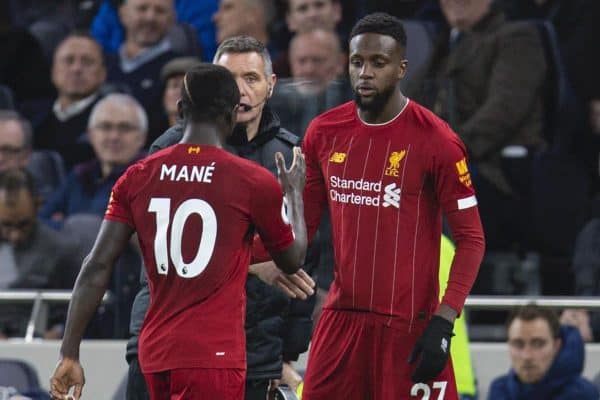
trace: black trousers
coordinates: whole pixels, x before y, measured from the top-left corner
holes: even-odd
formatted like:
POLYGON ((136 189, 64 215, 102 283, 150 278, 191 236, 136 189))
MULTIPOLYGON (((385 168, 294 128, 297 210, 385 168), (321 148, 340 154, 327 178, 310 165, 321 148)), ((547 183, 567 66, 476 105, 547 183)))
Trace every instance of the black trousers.
POLYGON ((269 384, 269 380, 265 379, 261 380, 247 380, 246 385, 245 400, 266 400, 268 392, 269 384))
POLYGON ((146 385, 145 379, 140 367, 139 362, 137 357, 133 357, 129 363, 128 376, 128 380, 126 394, 126 400, 149 400, 149 396, 146 385))

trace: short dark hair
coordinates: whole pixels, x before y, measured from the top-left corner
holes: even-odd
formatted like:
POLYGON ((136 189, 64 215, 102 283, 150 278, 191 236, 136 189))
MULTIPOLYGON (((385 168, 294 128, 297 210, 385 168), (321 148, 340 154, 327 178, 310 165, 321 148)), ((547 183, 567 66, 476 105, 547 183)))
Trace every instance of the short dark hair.
POLYGON ((23 147, 27 150, 31 150, 33 146, 33 132, 32 127, 30 122, 17 112, 12 110, 0 110, 0 123, 4 122, 13 121, 17 122, 21 127, 24 136, 23 141, 23 147))
POLYGON ((404 48, 406 47, 407 39, 406 33, 403 25, 400 19, 386 13, 378 12, 369 14, 359 20, 354 26, 350 34, 350 39, 358 35, 365 33, 374 33, 389 36, 393 38, 404 48))
POLYGON ((216 121, 218 117, 224 117, 227 121, 231 120, 233 109, 240 101, 240 92, 231 72, 222 66, 206 63, 202 63, 187 71, 184 77, 181 98, 184 117, 190 119, 195 122, 201 122, 216 121))
POLYGON ((32 174, 26 168, 17 168, 13 169, 10 169, 0 172, 0 191, 4 190, 8 193, 7 201, 11 206, 13 205, 11 199, 15 199, 16 194, 22 189, 24 189, 33 197, 37 197, 37 188, 35 180, 32 174))
POLYGON ((101 64, 105 67, 105 59, 103 49, 101 44, 97 41, 95 37, 91 35, 88 31, 80 29, 74 29, 67 34, 57 45, 54 50, 54 55, 55 55, 60 46, 68 40, 72 38, 77 38, 86 39, 93 43, 97 48, 100 59, 101 64))
POLYGON ((245 35, 239 35, 241 36, 236 36, 226 39, 219 45, 213 58, 213 63, 217 63, 220 58, 225 54, 231 53, 235 54, 255 52, 260 55, 263 60, 265 67, 264 71, 265 73, 265 77, 269 77, 273 72, 271 57, 265 45, 253 37, 245 35))
POLYGON ((552 335, 555 339, 560 337, 560 323, 557 315, 554 310, 542 307, 541 307, 533 303, 518 307, 512 310, 507 320, 506 327, 508 329, 516 318, 525 321, 531 321, 539 318, 545 320, 548 324, 552 335))

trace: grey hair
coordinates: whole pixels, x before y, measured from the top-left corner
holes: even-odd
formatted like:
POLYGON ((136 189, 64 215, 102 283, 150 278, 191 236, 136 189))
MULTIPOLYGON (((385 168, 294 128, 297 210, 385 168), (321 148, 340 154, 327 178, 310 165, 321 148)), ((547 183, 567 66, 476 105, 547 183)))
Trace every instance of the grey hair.
POLYGON ((213 59, 213 64, 216 64, 221 57, 225 54, 230 53, 238 54, 243 53, 249 53, 254 52, 260 55, 264 62, 264 71, 267 78, 273 74, 273 70, 271 58, 269 53, 265 46, 259 41, 253 37, 245 35, 238 36, 235 36, 224 40, 218 47, 213 59))
POLYGON ((11 110, 0 110, 0 122, 4 122, 13 121, 17 122, 21 127, 21 129, 24 135, 23 145, 25 149, 31 149, 33 145, 33 132, 31 124, 28 120, 21 116, 18 112, 11 110))
POLYGON ((137 100, 133 97, 127 94, 119 93, 112 93, 100 100, 93 108, 88 121, 88 129, 93 126, 97 118, 98 110, 105 104, 113 102, 123 106, 130 106, 134 107, 137 114, 139 126, 142 133, 146 134, 148 130, 148 118, 146 112, 137 100))

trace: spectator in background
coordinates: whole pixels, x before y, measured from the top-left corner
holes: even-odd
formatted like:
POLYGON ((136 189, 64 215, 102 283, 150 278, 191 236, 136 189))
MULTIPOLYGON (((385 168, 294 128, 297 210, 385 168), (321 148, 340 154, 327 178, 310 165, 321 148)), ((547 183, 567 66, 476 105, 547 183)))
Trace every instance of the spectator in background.
POLYGON ((0 110, 0 172, 15 168, 23 168, 27 166, 31 154, 32 146, 32 133, 31 126, 27 120, 20 116, 17 112, 9 110, 0 110))
MULTIPOLYGON (((342 18, 342 6, 339 0, 285 0, 286 8, 285 18, 288 30, 293 34, 305 33, 314 30, 318 28, 329 31, 335 31, 342 18)), ((289 47, 279 55, 274 58, 274 71, 281 78, 293 76, 290 66, 289 47)))
POLYGON ((305 81, 304 85, 300 86, 301 90, 314 94, 318 94, 323 92, 331 82, 343 76, 346 64, 346 59, 345 55, 342 51, 338 35, 332 30, 327 30, 320 28, 317 28, 296 34, 292 39, 289 50, 289 58, 292 76, 297 81, 305 81))
POLYGON ((126 0, 119 8, 120 20, 125 29, 126 37, 117 54, 107 57, 108 79, 111 83, 119 84, 128 87, 132 95, 140 102, 149 117, 148 143, 161 133, 162 95, 164 88, 160 80, 160 71, 165 63, 179 55, 172 49, 172 45, 167 35, 175 20, 175 12, 173 0, 126 0))
POLYGON ((106 79, 106 71, 102 51, 98 43, 90 35, 83 33, 72 33, 61 42, 54 53, 52 69, 52 81, 57 91, 57 97, 52 104, 48 104, 44 114, 35 127, 34 148, 39 149, 48 149, 56 151, 61 155, 67 168, 71 169, 75 164, 90 160, 95 156, 86 134, 86 127, 91 111, 100 98, 100 89, 106 79))
POLYGON ((40 217, 46 222, 55 227, 60 227, 65 217, 79 213, 87 213, 102 216, 106 208, 112 187, 124 170, 141 156, 141 151, 146 139, 148 124, 146 114, 140 104, 132 96, 121 94, 110 94, 97 103, 91 113, 88 124, 88 137, 96 156, 94 160, 76 165, 63 184, 46 202, 40 212, 40 217))
POLYGON ((216 39, 218 44, 231 37, 243 35, 249 36, 256 39, 267 47, 272 58, 276 55, 277 49, 273 47, 270 40, 269 27, 275 14, 274 4, 272 0, 220 0, 218 9, 212 19, 216 27, 216 39))
POLYGON ((468 0, 461 2, 453 0, 441 0, 440 4, 450 28, 442 31, 437 39, 437 45, 430 59, 407 87, 407 94, 427 107, 446 120, 464 142, 470 154, 473 182, 477 190, 483 224, 486 234, 486 247, 488 251, 508 250, 525 241, 527 204, 523 199, 530 184, 527 179, 530 173, 526 168, 520 168, 516 176, 510 176, 502 166, 503 149, 510 145, 512 154, 527 159, 535 149, 543 145, 541 88, 545 78, 546 64, 539 34, 532 25, 525 23, 508 23, 503 13, 489 0, 468 0))
MULTIPOLYGON (((202 59, 207 60, 211 60, 217 47, 217 43, 215 37, 215 28, 211 20, 213 14, 217 11, 218 0, 175 0, 175 5, 177 22, 190 24, 197 32, 203 52, 202 59)), ((113 4, 114 0, 104 0, 92 24, 91 30, 95 38, 100 42, 107 53, 116 53, 123 42, 125 34, 119 18, 117 10, 113 4)))
POLYGON ((508 318, 507 327, 509 353, 512 367, 508 374, 497 378, 492 382, 488 395, 488 400, 522 400, 529 399, 562 400, 574 399, 583 400, 597 400, 599 396, 598 389, 590 382, 581 376, 584 364, 584 344, 578 330, 572 327, 560 326, 558 318, 553 311, 530 304, 514 310, 508 318))
POLYGON ((308 31, 296 34, 291 42, 288 54, 292 72, 292 80, 281 81, 276 88, 271 103, 273 108, 286 126, 302 135, 309 123, 315 116, 352 98, 351 88, 345 76, 346 56, 342 51, 337 34, 333 31, 317 28, 308 31))
POLYGON ((294 33, 300 33, 319 28, 330 30, 335 30, 337 25, 341 21, 342 12, 341 3, 337 0, 287 0, 286 22, 289 30, 294 33))
POLYGON ((33 133, 31 124, 18 113, 11 110, 0 110, 0 172, 12 168, 27 168, 33 176, 36 183, 37 193, 43 201, 61 184, 65 174, 63 162, 58 153, 42 151, 32 151, 33 133))
MULTIPOLYGON (((575 277, 575 294, 581 296, 596 296, 600 295, 600 218, 594 218, 587 223, 577 237, 572 265, 572 269, 575 277)), ((585 342, 596 341, 600 341, 600 311, 591 312, 581 309, 566 309, 561 316, 561 323, 574 326, 578 328, 585 342)))
MULTIPOLYGON (((0 172, 0 289, 71 289, 77 273, 71 255, 73 250, 68 242, 62 238, 58 233, 38 222, 37 213, 41 200, 38 196, 33 178, 25 169, 17 168, 0 172)), ((0 310, 0 338, 8 336, 24 336, 29 316, 29 306, 1 305, 0 310)), ((59 326, 46 332, 46 337, 59 337, 61 332, 59 326)))
POLYGON ((199 64, 200 60, 194 57, 182 57, 171 60, 162 68, 160 76, 165 86, 163 97, 163 107, 166 119, 164 130, 176 124, 179 118, 177 103, 181 96, 181 91, 183 83, 183 78, 187 70, 199 64))

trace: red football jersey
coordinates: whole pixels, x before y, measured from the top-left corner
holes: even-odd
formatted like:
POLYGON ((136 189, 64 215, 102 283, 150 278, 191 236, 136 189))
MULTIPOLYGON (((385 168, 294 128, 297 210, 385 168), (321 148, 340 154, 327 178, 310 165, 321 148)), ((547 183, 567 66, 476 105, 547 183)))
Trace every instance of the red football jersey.
POLYGON ((246 368, 244 320, 245 312, 245 287, 253 233, 257 231, 270 251, 280 252, 293 243, 292 227, 284 221, 282 212, 283 194, 280 185, 269 171, 253 162, 242 159, 216 147, 179 144, 158 152, 130 167, 114 186, 105 218, 128 224, 137 231, 149 283, 151 301, 140 336, 139 357, 143 372, 150 373, 179 368, 246 368))
MULTIPOLYGON (((305 195, 305 214, 310 235, 318 228, 322 207, 330 207, 335 257, 335 277, 325 307, 369 311, 380 315, 386 324, 411 328, 419 321, 427 321, 438 306, 438 277, 442 211, 447 213, 470 209, 477 204, 468 169, 464 145, 446 123, 415 102, 410 101, 398 116, 385 124, 368 124, 359 119, 354 101, 344 104, 317 117, 308 128, 303 145, 307 168, 305 195)), ((462 305, 459 300, 452 303, 459 311, 462 305)))

